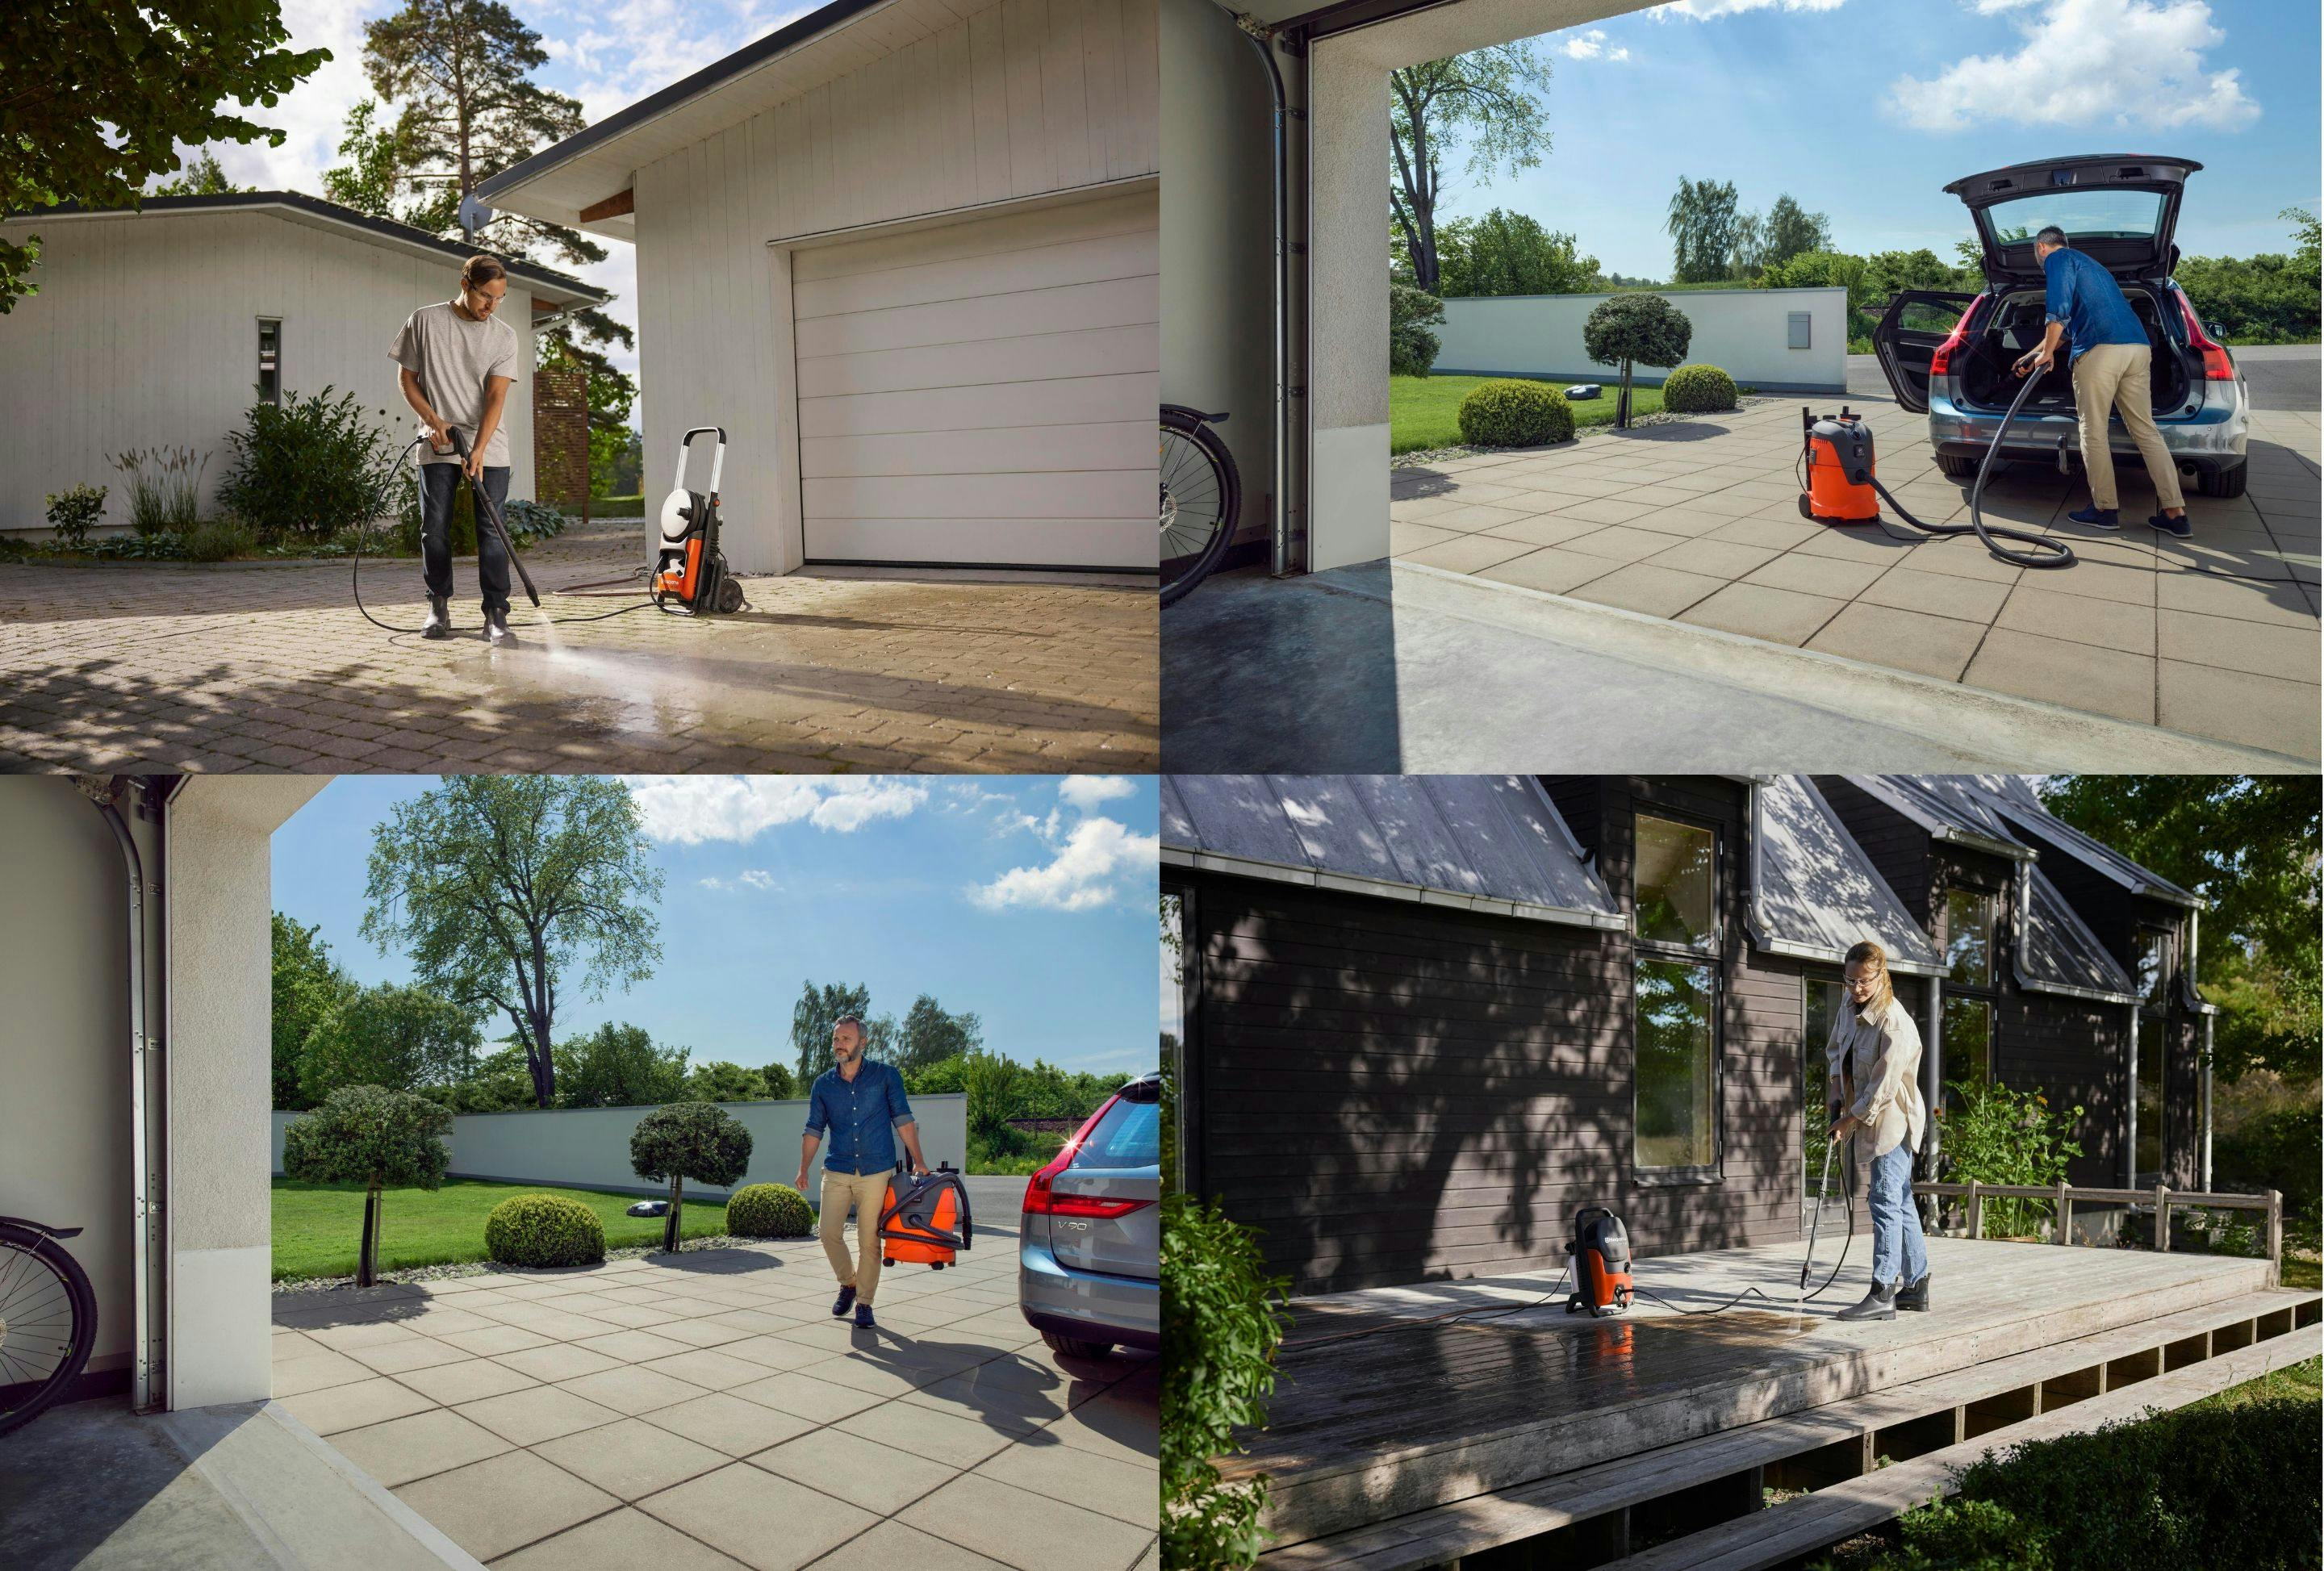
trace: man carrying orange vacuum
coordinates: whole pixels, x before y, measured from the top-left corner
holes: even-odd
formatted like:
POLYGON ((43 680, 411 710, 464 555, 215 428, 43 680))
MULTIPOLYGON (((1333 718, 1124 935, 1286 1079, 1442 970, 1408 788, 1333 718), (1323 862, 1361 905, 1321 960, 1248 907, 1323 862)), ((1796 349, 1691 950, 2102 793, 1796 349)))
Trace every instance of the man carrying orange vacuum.
POLYGON ((835 1022, 831 1038, 835 1065, 817 1077, 811 1089, 796 1187, 804 1195, 814 1156, 826 1138, 819 1212, 819 1235, 841 1288, 832 1315, 844 1317, 853 1307, 856 1326, 873 1327, 872 1303, 882 1263, 878 1221, 896 1161, 895 1141, 900 1135, 915 1177, 927 1172, 900 1072, 890 1064, 864 1060, 865 1030, 860 1018, 848 1014, 835 1022), (852 1206, 857 1219, 857 1257, 851 1259, 842 1232, 852 1206))

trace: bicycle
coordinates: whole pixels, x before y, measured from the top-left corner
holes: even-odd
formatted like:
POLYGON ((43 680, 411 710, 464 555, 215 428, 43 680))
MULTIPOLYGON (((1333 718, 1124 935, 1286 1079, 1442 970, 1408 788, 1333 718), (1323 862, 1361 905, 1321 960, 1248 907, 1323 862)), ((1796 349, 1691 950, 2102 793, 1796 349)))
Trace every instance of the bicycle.
POLYGON ((0 1436, 22 1427, 56 1403, 86 1367, 94 1344, 97 1318, 95 1297, 88 1275, 60 1243, 80 1234, 82 1228, 53 1228, 24 1218, 0 1216, 0 1436))
POLYGON ((1227 413, 1207 413, 1186 405, 1161 405, 1159 482, 1160 603, 1167 606, 1185 596, 1205 578, 1222 558, 1240 516, 1240 482, 1233 457, 1213 426, 1228 419, 1227 413))

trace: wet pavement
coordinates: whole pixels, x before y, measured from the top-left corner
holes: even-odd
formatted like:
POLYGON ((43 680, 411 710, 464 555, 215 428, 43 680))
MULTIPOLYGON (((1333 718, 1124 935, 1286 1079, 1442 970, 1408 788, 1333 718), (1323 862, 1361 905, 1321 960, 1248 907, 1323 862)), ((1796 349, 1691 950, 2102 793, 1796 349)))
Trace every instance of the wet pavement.
MULTIPOLYGON (((511 617, 520 644, 494 651, 481 637, 472 561, 457 565, 454 639, 437 642, 371 626, 353 605, 346 564, 0 566, 0 768, 127 771, 458 771, 656 770, 996 772, 1152 770, 1158 762, 1157 613, 1151 588, 1093 584, 788 577, 744 579, 750 606, 737 616, 694 619, 642 609, 593 623, 551 626, 521 601, 511 617)), ((578 619, 634 600, 629 587, 566 592, 624 574, 635 554, 619 534, 550 541, 526 555, 550 617, 578 619)), ((364 574, 368 600, 383 621, 417 626, 416 564, 376 562, 364 574)))

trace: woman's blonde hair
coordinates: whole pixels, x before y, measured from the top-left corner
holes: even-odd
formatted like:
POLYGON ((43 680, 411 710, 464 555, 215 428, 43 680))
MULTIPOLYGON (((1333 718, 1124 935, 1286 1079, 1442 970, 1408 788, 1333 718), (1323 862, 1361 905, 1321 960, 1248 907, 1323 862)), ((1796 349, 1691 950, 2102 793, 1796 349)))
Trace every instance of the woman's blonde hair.
POLYGON ((1871 968, 1877 979, 1876 990, 1860 1012, 1877 1016, 1885 1014, 1894 1000, 1894 991, 1885 949, 1877 942, 1866 940, 1855 944, 1845 953, 1844 966, 1871 968))

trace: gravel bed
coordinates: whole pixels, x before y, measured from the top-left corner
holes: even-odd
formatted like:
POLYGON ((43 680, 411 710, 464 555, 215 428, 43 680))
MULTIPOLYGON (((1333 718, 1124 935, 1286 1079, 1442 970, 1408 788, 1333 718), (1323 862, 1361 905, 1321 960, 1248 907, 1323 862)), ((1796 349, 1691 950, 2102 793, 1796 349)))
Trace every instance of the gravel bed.
MULTIPOLYGON (((1496 448, 1462 445, 1413 451, 1393 457, 1390 461, 1391 469, 1431 467, 1452 460, 1549 451, 1562 443, 1532 448, 1496 448)), ((1697 414, 1659 411, 1633 418, 1628 431, 1663 425, 1686 423, 1705 418, 1697 414)), ((1628 434, 1608 424, 1578 428, 1575 442, 1609 437, 1619 438, 1628 434)), ((1736 412, 1775 400, 1764 395, 1739 396, 1736 412)))
MULTIPOLYGON (((379 1272, 375 1285, 408 1285, 459 1278, 496 1275, 532 1278, 554 1274, 555 1271, 507 1266, 488 1261, 449 1263, 379 1272)), ((356 1290, 355 1275, 347 1275, 278 1280, 272 1285, 277 1296, 356 1290)), ((683 1240, 679 1252, 755 1246, 776 1242, 799 1242, 717 1235, 683 1240)), ((661 1252, 658 1245, 608 1248, 605 1257, 606 1261, 640 1258, 661 1252)))

